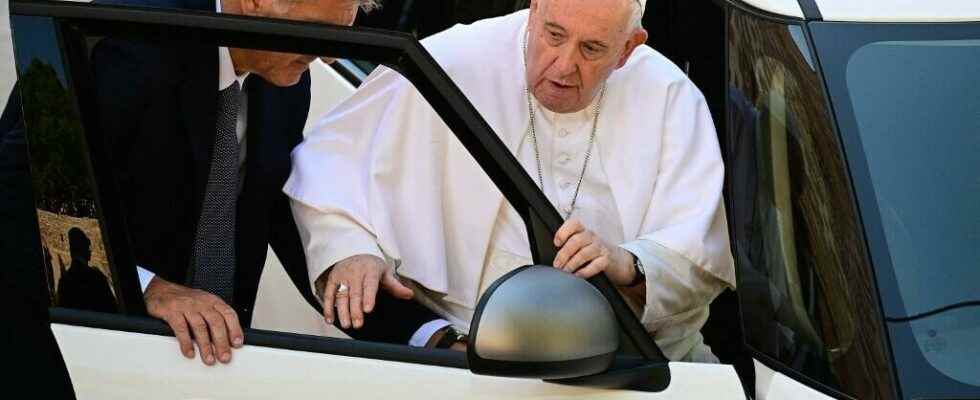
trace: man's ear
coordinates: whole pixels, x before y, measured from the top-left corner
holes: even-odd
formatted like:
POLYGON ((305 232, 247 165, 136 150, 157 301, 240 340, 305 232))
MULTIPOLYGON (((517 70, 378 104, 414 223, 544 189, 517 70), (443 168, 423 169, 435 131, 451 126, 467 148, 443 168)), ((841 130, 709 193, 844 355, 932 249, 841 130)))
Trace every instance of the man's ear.
POLYGON ((616 69, 623 67, 628 60, 634 50, 640 45, 644 44, 648 38, 648 34, 646 30, 642 28, 636 28, 633 32, 625 44, 625 48, 617 65, 616 69))

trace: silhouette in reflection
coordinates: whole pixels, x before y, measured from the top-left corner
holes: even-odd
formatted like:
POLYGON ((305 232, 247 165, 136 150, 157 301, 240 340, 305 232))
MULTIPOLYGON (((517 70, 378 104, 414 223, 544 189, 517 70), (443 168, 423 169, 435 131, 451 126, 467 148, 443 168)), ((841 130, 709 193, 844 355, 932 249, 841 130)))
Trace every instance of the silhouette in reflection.
POLYGON ((58 284, 58 305, 61 307, 111 313, 117 312, 116 302, 110 289, 108 281, 101 271, 89 265, 91 254, 91 241, 80 228, 75 227, 69 230, 68 235, 71 257, 70 267, 62 275, 58 284))

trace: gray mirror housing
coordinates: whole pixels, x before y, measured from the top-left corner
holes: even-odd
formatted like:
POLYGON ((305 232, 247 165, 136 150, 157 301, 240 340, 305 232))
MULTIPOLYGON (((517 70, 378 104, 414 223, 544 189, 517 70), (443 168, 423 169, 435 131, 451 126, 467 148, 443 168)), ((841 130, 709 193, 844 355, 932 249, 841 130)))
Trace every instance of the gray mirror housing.
POLYGON ((470 329, 470 343, 467 350, 469 365, 472 372, 485 375, 547 379, 559 379, 579 377, 601 373, 611 366, 619 345, 619 328, 612 309, 601 293, 588 282, 552 267, 538 266, 525 266, 505 275, 492 284, 483 295, 478 303, 470 329))

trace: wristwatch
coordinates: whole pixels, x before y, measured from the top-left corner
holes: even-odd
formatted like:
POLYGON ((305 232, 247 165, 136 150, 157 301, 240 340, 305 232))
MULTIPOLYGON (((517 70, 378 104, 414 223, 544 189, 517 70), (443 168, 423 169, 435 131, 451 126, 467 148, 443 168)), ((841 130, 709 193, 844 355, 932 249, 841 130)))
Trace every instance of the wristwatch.
POLYGON ((636 286, 645 281, 645 270, 643 265, 640 259, 634 253, 634 263, 633 263, 635 274, 634 279, 627 285, 630 287, 636 286))
POLYGON ((444 328, 444 334, 436 344, 435 342, 434 348, 443 349, 449 349, 453 344, 461 342, 468 345, 468 335, 462 333, 456 330, 455 330, 451 325, 444 328))

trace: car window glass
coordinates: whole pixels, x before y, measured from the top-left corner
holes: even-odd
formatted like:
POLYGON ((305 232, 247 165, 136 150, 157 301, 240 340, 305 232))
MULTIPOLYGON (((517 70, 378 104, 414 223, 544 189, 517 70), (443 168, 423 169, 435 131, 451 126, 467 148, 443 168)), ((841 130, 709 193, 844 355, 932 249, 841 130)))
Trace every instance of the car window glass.
POLYGON ((980 386, 980 377, 969 362, 978 356, 974 338, 980 335, 980 314, 969 308, 925 318, 918 317, 939 309, 980 300, 977 288, 980 277, 980 249, 976 245, 980 235, 976 222, 980 217, 980 182, 975 175, 980 161, 980 135, 976 135, 980 105, 976 95, 980 87, 972 72, 980 68, 980 40, 951 40, 947 41, 894 41, 870 43, 855 51, 847 65, 847 83, 871 177, 904 310, 902 317, 909 317, 918 347, 929 363, 946 375, 963 383, 980 386))
MULTIPOLYGON (((368 12, 360 11, 356 22, 360 26, 392 30, 413 34, 417 39, 423 39, 458 24, 468 24, 478 20, 505 15, 528 7, 530 0, 498 0, 476 1, 446 0, 392 0, 384 2, 379 9, 368 12)), ((376 63, 358 60, 353 63, 363 71, 370 72, 376 67, 376 63)))
POLYGON ((437 0, 390 0, 383 3, 380 9, 366 13, 362 11, 358 17, 358 25, 363 26, 393 30, 410 33, 421 39, 448 28, 458 23, 467 24, 478 20, 507 14, 520 9, 528 7, 529 0, 497 0, 481 1, 437 0))
POLYGON ((18 46, 17 65, 27 141, 30 149, 30 162, 38 224, 40 228, 43 269, 53 306, 112 313, 119 312, 119 283, 107 251, 104 226, 100 224, 100 210, 87 141, 81 121, 75 111, 75 103, 66 67, 52 23, 48 19, 17 17, 12 21, 17 36, 30 46, 18 46))
POLYGON ((733 234, 741 306, 747 344, 779 363, 833 389, 861 398, 890 398, 886 351, 881 335, 871 272, 868 264, 844 163, 816 74, 803 53, 809 50, 793 36, 790 27, 760 20, 735 10, 729 20, 730 40, 729 132, 730 136, 733 234))

